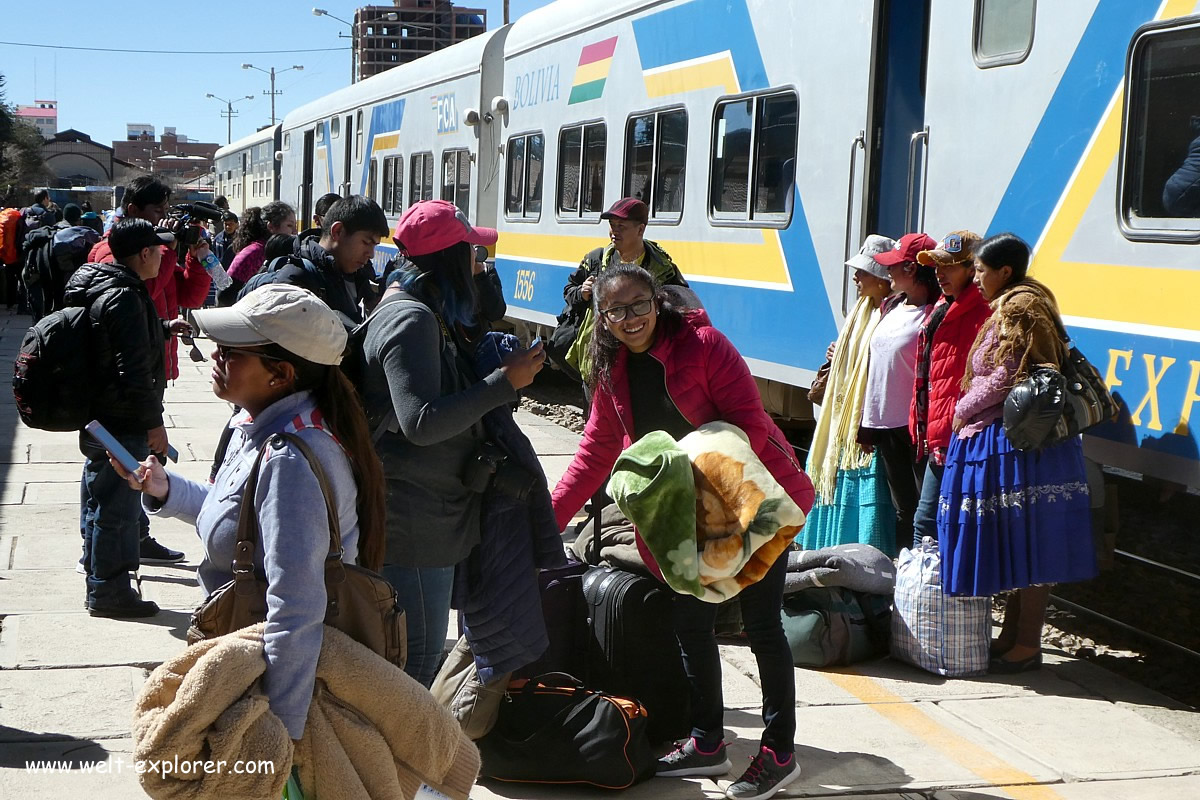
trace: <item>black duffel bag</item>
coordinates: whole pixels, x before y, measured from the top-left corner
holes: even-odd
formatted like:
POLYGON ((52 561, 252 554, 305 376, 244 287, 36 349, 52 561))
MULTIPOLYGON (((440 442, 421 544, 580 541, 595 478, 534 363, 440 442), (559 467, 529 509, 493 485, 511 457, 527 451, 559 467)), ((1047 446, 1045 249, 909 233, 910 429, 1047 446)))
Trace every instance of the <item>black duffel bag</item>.
POLYGON ((527 680, 515 679, 508 685, 508 702, 503 702, 494 728, 476 743, 481 756, 481 776, 503 781, 574 784, 585 784, 608 789, 623 789, 655 775, 656 761, 646 736, 646 708, 636 701, 589 690, 571 676, 561 673, 549 673, 527 680))

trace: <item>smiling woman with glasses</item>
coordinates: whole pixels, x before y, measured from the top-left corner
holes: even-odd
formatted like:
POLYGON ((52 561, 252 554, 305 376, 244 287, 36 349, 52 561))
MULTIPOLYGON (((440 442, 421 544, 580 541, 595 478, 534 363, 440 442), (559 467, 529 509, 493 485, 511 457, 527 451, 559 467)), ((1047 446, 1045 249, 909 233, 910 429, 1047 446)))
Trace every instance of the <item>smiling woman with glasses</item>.
MULTIPOLYGON (((663 430, 677 440, 709 422, 725 421, 744 431, 759 459, 806 514, 813 504, 812 486, 783 435, 764 410, 757 386, 743 358, 724 335, 712 327, 703 309, 680 309, 676 304, 677 288, 661 289, 647 270, 630 264, 618 264, 601 271, 591 286, 597 323, 588 347, 594 387, 591 411, 578 451, 552 496, 559 528, 565 529, 575 513, 605 483, 621 451, 648 433, 663 430)), ((740 797, 766 784, 780 788, 800 775, 794 755, 795 703, 792 657, 780 620, 787 558, 778 558, 763 577, 739 594, 745 629, 759 666, 765 728, 760 750, 729 796, 740 797)), ((672 622, 692 687, 691 735, 658 762, 659 776, 721 775, 731 768, 724 746, 720 662, 714 631, 717 605, 678 593, 672 597, 672 622)), ((647 567, 660 579, 662 574, 638 532, 636 542, 647 567)), ((613 512, 607 509, 601 514, 611 519, 613 512)))

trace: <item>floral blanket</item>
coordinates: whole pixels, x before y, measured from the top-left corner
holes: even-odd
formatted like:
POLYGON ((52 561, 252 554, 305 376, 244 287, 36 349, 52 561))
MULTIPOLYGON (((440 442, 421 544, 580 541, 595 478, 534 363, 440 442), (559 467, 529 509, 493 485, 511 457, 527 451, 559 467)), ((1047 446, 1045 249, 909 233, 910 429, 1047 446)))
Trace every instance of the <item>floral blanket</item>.
POLYGON ((607 489, 623 513, 632 521, 672 589, 711 602, 722 603, 762 577, 804 525, 805 516, 754 453, 744 432, 729 423, 715 422, 704 425, 678 442, 663 431, 651 432, 624 451, 618 459, 607 489))

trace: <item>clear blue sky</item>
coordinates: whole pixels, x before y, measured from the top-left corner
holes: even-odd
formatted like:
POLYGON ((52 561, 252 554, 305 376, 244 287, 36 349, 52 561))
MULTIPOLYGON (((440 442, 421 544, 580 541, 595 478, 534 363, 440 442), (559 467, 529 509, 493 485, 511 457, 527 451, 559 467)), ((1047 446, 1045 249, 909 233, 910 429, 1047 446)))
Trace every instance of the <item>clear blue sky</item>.
MULTIPOLYGON (((279 119, 289 110, 347 85, 350 72, 349 40, 337 37, 349 28, 328 17, 313 17, 310 9, 316 5, 347 21, 363 3, 350 0, 214 0, 210 2, 60 0, 31 13, 5 9, 0 41, 144 50, 237 51, 297 49, 303 53, 266 55, 187 55, 92 52, 0 45, 0 73, 6 77, 5 96, 10 105, 30 104, 36 99, 57 99, 60 129, 74 128, 105 144, 125 137, 125 123, 152 123, 159 135, 167 125, 193 140, 226 143, 226 121, 219 115, 226 105, 204 96, 210 93, 230 100, 252 94, 256 99, 235 104, 232 134, 234 141, 270 121, 270 98, 261 93, 270 86, 267 74, 239 68, 243 62, 278 70, 300 63, 305 69, 277 76, 276 88, 285 92, 275 100, 279 119), (346 47, 340 51, 312 52, 330 47, 346 47)), ((456 5, 487 8, 489 30, 502 24, 502 0, 479 0, 456 5)), ((510 0, 512 21, 551 0, 510 0)))

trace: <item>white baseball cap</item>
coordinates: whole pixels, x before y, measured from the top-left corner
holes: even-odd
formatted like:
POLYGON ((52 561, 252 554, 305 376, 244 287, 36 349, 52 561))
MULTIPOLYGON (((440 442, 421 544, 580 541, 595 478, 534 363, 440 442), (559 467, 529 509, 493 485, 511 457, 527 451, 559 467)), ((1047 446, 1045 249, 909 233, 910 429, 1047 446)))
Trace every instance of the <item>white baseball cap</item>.
POLYGON ((218 344, 230 346, 251 346, 275 344, 308 361, 324 365, 340 365, 348 340, 347 332, 338 315, 313 293, 301 288, 285 284, 267 284, 249 293, 231 307, 195 310, 192 316, 203 334, 218 344))
POLYGON ((887 268, 876 261, 875 256, 892 250, 896 245, 896 241, 883 235, 872 234, 867 237, 858 254, 852 257, 844 263, 851 268, 863 270, 877 277, 884 279, 889 278, 887 268))

